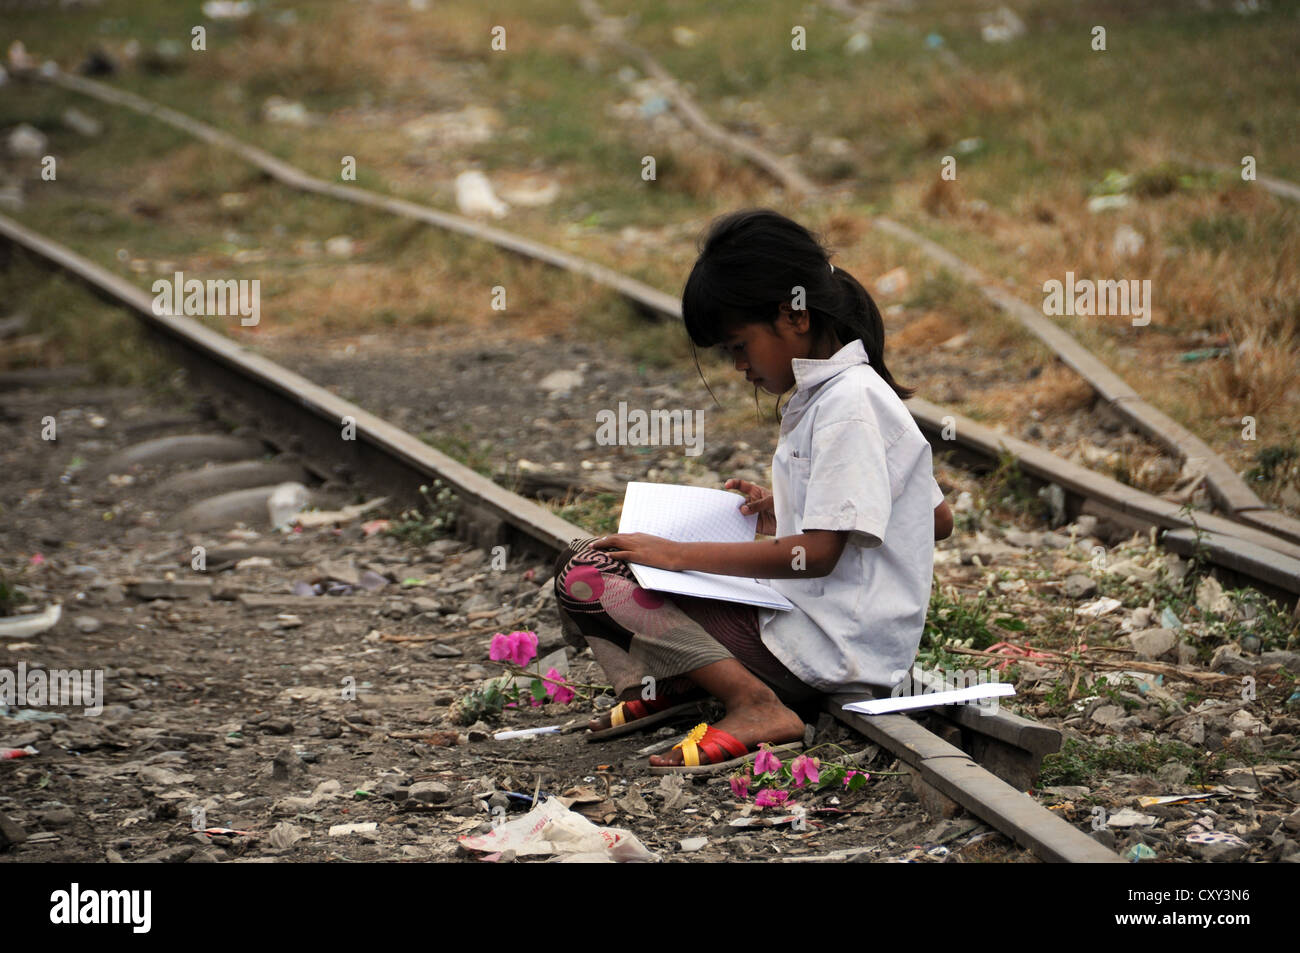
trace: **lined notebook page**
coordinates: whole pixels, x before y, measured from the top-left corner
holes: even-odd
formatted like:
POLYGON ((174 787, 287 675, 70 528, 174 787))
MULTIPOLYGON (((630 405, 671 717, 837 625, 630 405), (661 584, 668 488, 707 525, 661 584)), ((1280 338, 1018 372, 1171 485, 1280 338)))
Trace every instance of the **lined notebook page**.
MULTIPOLYGON (((755 540, 757 514, 745 515, 738 510, 744 498, 737 493, 705 487, 639 482, 630 482, 627 487, 618 533, 646 533, 681 542, 746 542, 755 540)), ((640 584, 647 589, 786 610, 794 608, 788 599, 774 589, 751 578, 690 571, 677 572, 630 563, 629 567, 640 584)))

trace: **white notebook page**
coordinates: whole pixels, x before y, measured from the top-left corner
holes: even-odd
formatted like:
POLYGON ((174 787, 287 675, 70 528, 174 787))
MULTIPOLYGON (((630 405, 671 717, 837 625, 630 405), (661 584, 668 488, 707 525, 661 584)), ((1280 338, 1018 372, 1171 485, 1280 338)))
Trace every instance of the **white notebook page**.
MULTIPOLYGON (((645 533, 682 542, 749 542, 755 539, 757 514, 745 515, 738 509, 745 499, 740 494, 706 487, 630 482, 627 486, 618 533, 645 533)), ((630 568, 640 584, 646 589, 788 610, 794 607, 782 594, 752 578, 691 571, 677 572, 631 563, 630 568)))

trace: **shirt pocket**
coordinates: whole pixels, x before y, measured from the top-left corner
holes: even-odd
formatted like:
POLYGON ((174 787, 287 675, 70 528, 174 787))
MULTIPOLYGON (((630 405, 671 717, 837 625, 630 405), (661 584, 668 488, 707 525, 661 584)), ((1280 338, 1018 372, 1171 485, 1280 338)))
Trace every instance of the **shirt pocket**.
POLYGON ((801 456, 792 452, 788 459, 789 474, 788 487, 790 494, 790 511, 794 519, 794 533, 803 533, 803 519, 811 467, 811 457, 801 456))

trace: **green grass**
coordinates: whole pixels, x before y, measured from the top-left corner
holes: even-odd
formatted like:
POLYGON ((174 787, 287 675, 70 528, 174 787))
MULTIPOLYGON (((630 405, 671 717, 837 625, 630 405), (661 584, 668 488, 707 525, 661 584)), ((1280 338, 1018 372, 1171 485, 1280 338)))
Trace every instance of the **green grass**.
POLYGON ((542 500, 540 504, 561 518, 576 525, 594 534, 605 534, 617 531, 622 498, 616 494, 606 493, 600 493, 582 497, 570 503, 557 504, 542 500))
POLYGON ((1168 761, 1177 761, 1193 769, 1191 783, 1208 784, 1210 772, 1221 770, 1229 754, 1208 755, 1179 742, 1142 742, 1099 745, 1067 737, 1060 751, 1044 756, 1039 782, 1040 786, 1089 784, 1113 773, 1153 774, 1168 761))
POLYGON ((94 297, 85 286, 62 273, 51 270, 19 249, 14 249, 0 269, 0 297, 12 310, 28 314, 27 330, 41 334, 48 340, 40 353, 14 359, 9 366, 16 369, 33 363, 39 366, 86 365, 93 381, 121 385, 162 385, 173 367, 151 342, 132 313, 94 297))

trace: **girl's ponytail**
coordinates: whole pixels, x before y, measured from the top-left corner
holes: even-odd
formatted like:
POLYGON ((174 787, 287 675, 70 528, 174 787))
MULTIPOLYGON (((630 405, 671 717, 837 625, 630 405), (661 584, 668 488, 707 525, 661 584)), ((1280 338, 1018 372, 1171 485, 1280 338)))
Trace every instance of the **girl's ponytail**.
POLYGON ((828 324, 843 344, 857 337, 862 341, 870 363, 873 368, 901 399, 905 400, 914 395, 916 389, 902 386, 895 381, 884 362, 884 322, 878 307, 866 289, 848 272, 842 268, 835 268, 831 274, 831 279, 838 287, 846 300, 846 307, 832 309, 828 314, 828 324))

